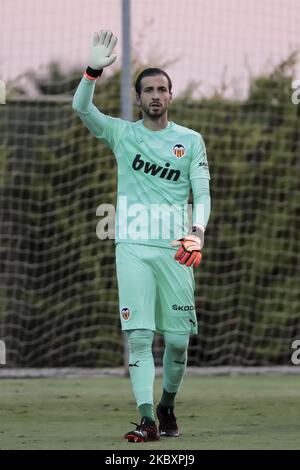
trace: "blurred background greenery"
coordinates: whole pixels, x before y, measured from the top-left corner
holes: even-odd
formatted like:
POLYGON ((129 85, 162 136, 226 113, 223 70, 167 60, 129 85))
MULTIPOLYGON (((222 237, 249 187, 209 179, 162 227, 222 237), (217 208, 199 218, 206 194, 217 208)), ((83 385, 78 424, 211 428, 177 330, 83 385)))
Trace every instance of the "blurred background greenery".
MULTIPOLYGON (((65 75, 57 63, 50 63, 47 77, 31 72, 30 79, 43 96, 38 99, 30 99, 23 88, 14 86, 5 106, 0 106, 0 164, 1 250, 0 337, 6 340, 8 365, 29 367, 52 366, 113 367, 123 364, 123 343, 120 329, 113 240, 100 241, 96 235, 96 209, 102 202, 116 204, 116 163, 112 152, 88 132, 72 109, 72 99, 83 70, 73 70, 65 75)), ((267 365, 290 364, 291 341, 300 336, 300 115, 300 107, 291 102, 293 71, 298 55, 293 53, 270 72, 252 78, 247 98, 241 100, 225 99, 222 88, 209 98, 194 98, 190 87, 174 99, 170 114, 171 120, 200 132, 206 143, 211 176, 212 211, 207 231, 202 263, 196 273, 196 292, 199 335, 191 339, 189 365, 267 365)), ((120 116, 120 70, 108 77, 104 75, 97 85, 94 102, 103 112, 113 116, 120 116)), ((156 361, 160 364, 158 353, 162 345, 159 338, 155 343, 156 361)), ((135 75, 143 67, 136 64, 135 75)))

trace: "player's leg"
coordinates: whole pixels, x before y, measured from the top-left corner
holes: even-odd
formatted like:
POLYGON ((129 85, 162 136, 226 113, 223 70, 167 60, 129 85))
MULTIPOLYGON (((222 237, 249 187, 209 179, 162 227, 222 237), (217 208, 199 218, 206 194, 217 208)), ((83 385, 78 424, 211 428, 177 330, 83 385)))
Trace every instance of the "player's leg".
POLYGON ((156 248, 159 250, 155 266, 155 271, 157 283, 156 296, 155 316, 156 330, 159 333, 169 332, 181 335, 181 334, 196 335, 198 332, 197 318, 195 308, 195 298, 194 294, 195 288, 195 283, 193 269, 184 265, 181 265, 174 260, 174 250, 162 248, 156 248))
POLYGON ((165 343, 165 348, 163 362, 163 391, 161 399, 156 411, 160 422, 160 431, 162 436, 175 437, 179 435, 174 410, 175 398, 183 380, 187 362, 187 353, 190 335, 197 333, 197 320, 195 310, 194 292, 195 286, 194 277, 192 269, 175 262, 173 258, 174 254, 171 250, 161 249, 160 262, 157 268, 156 272, 158 279, 156 307, 156 317, 157 331, 164 335, 165 343))
POLYGON ((166 332, 164 334, 165 347, 163 359, 164 377, 163 385, 164 389, 167 393, 163 395, 160 403, 163 406, 174 406, 174 396, 178 391, 182 382, 186 368, 187 360, 187 353, 189 341, 189 334, 178 334, 166 332))
POLYGON ((128 432, 125 437, 128 441, 137 442, 148 440, 155 440, 159 438, 156 427, 153 406, 153 388, 155 372, 152 350, 152 345, 155 326, 155 297, 156 291, 154 274, 145 260, 146 253, 144 248, 134 244, 118 244, 116 251, 116 262, 119 292, 120 314, 122 329, 128 334, 129 370, 133 391, 141 417, 141 424, 133 431, 128 432))
POLYGON ((152 347, 154 332, 148 329, 136 329, 128 331, 129 361, 129 369, 132 386, 137 405, 141 416, 141 425, 137 424, 135 429, 125 434, 124 438, 130 442, 142 442, 154 440, 158 440, 159 436, 155 421, 153 406, 153 387, 155 374, 154 359, 153 361, 152 347))
POLYGON ((164 333, 165 347, 163 361, 163 392, 158 406, 156 411, 160 423, 159 430, 161 436, 170 437, 176 437, 180 436, 174 411, 175 398, 182 383, 187 363, 187 352, 189 340, 189 334, 178 334, 166 332, 164 333))
POLYGON ((155 422, 153 407, 153 388, 155 373, 155 369, 152 350, 152 347, 154 332, 148 329, 136 329, 128 331, 129 368, 131 382, 136 402, 140 412, 141 418, 146 417, 155 422))

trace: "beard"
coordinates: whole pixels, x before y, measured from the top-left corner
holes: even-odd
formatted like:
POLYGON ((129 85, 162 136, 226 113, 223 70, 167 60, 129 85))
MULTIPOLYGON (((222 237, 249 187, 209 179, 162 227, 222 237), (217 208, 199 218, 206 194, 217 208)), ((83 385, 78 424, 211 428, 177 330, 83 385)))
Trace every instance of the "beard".
POLYGON ((160 106, 156 107, 152 107, 151 105, 147 106, 146 106, 142 103, 141 107, 143 111, 150 119, 155 120, 161 118, 167 111, 167 107, 163 107, 160 103, 160 106))

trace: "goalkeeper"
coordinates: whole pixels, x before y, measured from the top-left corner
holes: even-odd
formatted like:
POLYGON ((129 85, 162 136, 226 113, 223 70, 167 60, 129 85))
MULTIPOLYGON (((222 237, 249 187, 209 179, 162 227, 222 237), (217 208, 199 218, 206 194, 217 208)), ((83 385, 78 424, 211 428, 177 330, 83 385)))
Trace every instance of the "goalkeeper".
POLYGON ((168 120, 168 108, 172 99, 172 83, 166 72, 157 68, 146 69, 138 77, 135 84, 136 100, 143 118, 135 123, 104 115, 92 103, 97 78, 101 76, 104 68, 112 64, 117 58, 113 53, 118 38, 111 31, 103 31, 94 34, 88 65, 74 96, 73 107, 83 122, 95 137, 104 141, 114 152, 118 167, 118 195, 116 219, 116 264, 118 283, 121 326, 128 336, 130 378, 141 420, 132 431, 125 433, 125 439, 132 442, 154 441, 162 437, 179 437, 179 431, 174 411, 175 398, 182 382, 186 367, 189 336, 197 334, 197 319, 195 309, 193 268, 200 264, 205 230, 210 212, 209 172, 204 142, 200 134, 168 120), (154 333, 163 334, 165 345, 163 360, 163 389, 161 398, 156 410, 159 427, 156 426, 153 399, 153 389, 155 370, 152 349, 154 333), (137 204, 144 209, 139 220, 140 231, 126 230, 133 227, 132 210, 137 204), (193 215, 192 228, 188 230, 187 205, 190 189, 193 193, 193 215), (126 198, 127 215, 124 209, 124 198, 126 198))

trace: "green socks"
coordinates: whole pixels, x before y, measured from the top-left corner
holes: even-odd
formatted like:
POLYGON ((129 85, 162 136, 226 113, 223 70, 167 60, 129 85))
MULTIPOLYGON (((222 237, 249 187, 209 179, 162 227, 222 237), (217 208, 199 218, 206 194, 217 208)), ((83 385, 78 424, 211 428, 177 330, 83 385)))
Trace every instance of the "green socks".
POLYGON ((174 406, 174 404, 176 393, 170 393, 163 389, 163 393, 160 401, 160 405, 163 407, 173 408, 174 406))
POLYGON ((145 403, 146 404, 143 404, 138 407, 140 412, 141 418, 146 417, 153 421, 155 421, 154 411, 153 408, 153 404, 149 404, 145 403))

